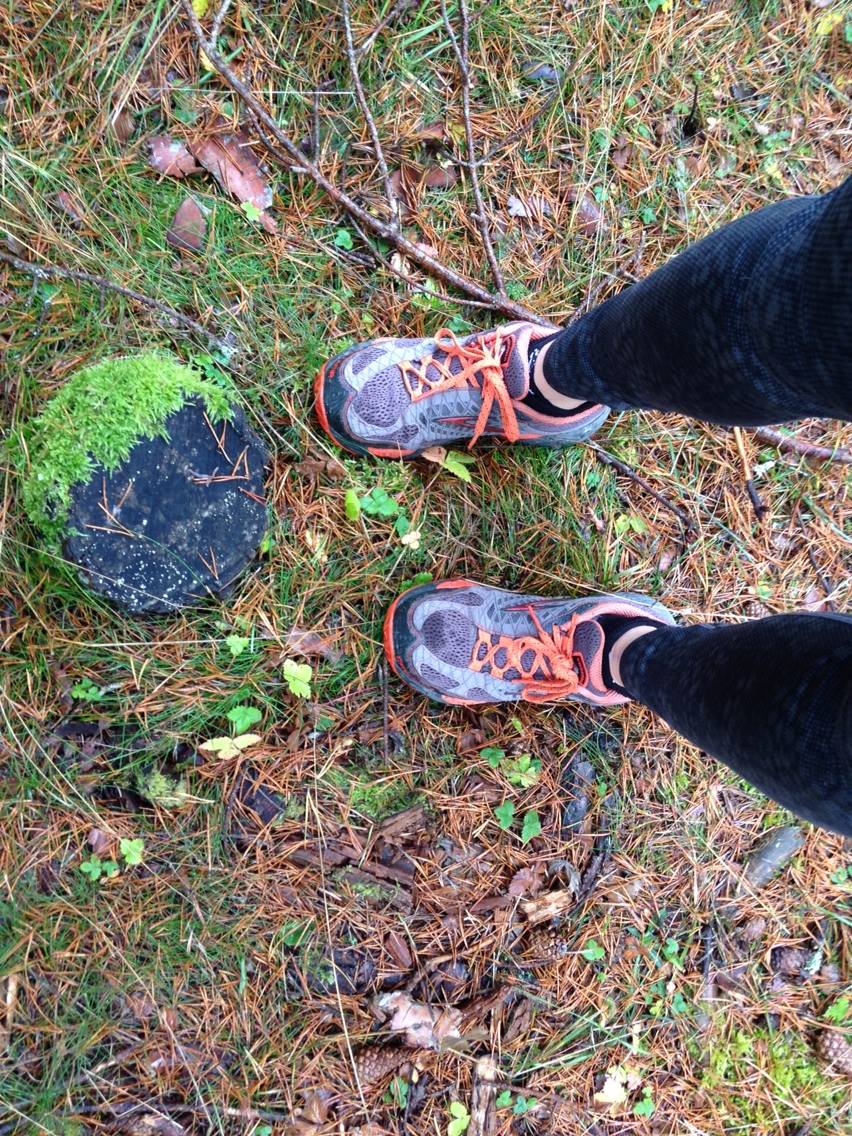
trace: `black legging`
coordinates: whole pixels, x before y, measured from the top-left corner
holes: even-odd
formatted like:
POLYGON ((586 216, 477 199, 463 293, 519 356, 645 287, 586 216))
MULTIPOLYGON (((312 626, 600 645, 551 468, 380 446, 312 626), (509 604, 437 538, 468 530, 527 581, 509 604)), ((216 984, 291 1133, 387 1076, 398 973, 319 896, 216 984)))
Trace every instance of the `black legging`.
POLYGON ((777 615, 740 625, 709 625, 661 628, 628 644, 621 661, 621 682, 630 695, 660 715, 676 730, 793 812, 819 825, 852 836, 852 617, 832 614, 777 615))
MULTIPOLYGON (((816 415, 852 420, 852 177, 828 195, 782 201, 729 224, 685 251, 639 284, 628 288, 555 336, 542 368, 549 385, 567 395, 622 408, 672 410, 724 425, 757 425, 816 415)), ((692 741, 791 810, 822 826, 852 836, 852 616, 800 614, 775 616, 748 624, 666 628, 638 639, 625 650, 621 668, 624 688, 692 741)))
POLYGON ((828 195, 783 200, 725 226, 689 248, 640 283, 627 288, 556 335, 543 360, 543 376, 558 392, 621 409, 638 408, 674 411, 724 425, 759 425, 812 416, 852 419, 852 177, 828 195))

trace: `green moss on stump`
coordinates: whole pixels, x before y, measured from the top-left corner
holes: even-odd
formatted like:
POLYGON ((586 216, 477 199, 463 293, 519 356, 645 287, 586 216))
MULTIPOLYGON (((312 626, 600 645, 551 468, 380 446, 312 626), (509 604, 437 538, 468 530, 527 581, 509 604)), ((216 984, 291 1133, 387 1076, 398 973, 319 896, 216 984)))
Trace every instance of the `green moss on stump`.
POLYGON ((222 389, 201 378, 197 372, 166 353, 151 352, 106 360, 78 371, 49 402, 42 413, 20 431, 12 446, 12 456, 23 475, 22 500, 27 517, 50 539, 62 539, 74 485, 87 480, 98 465, 112 471, 128 458, 133 447, 139 440, 169 436, 164 423, 191 398, 200 397, 212 422, 231 417, 231 400, 222 389))

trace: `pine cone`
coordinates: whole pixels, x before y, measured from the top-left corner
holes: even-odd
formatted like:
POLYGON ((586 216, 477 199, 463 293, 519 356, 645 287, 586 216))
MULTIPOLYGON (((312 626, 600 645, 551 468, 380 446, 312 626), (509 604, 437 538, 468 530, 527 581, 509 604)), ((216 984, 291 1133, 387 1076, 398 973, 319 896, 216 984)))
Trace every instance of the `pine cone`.
POLYGON ((532 967, 549 965, 567 956, 570 952, 570 947, 562 930, 546 927, 535 928, 527 937, 524 947, 524 965, 532 967))
POLYGON ((837 1072, 852 1078, 852 1043, 839 1032, 828 1030, 823 1030, 817 1039, 817 1051, 820 1058, 837 1072))
POLYGON ((362 1049, 355 1059, 355 1066, 359 1081, 365 1085, 374 1083, 385 1079, 395 1072, 409 1060, 410 1055, 404 1048, 396 1046, 373 1046, 362 1049))

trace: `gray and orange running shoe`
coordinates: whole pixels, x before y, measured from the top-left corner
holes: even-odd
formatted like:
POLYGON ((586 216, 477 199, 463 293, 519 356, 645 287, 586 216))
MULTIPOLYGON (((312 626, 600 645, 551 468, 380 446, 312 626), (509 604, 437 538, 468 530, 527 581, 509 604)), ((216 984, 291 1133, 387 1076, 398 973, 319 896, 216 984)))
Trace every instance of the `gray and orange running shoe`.
POLYGON ((385 650, 391 666, 406 683, 433 700, 454 705, 515 701, 546 703, 573 699, 606 707, 630 700, 606 683, 604 661, 605 639, 604 626, 608 618, 639 619, 647 623, 675 624, 667 608, 647 597, 626 593, 575 599, 528 596, 461 579, 414 587, 397 598, 388 612, 384 627, 385 650))
POLYGON ((316 380, 316 406, 321 425, 335 442, 358 455, 410 459, 429 447, 467 440, 470 447, 482 436, 499 437, 526 444, 556 447, 585 440, 602 424, 609 410, 600 404, 584 403, 568 416, 548 416, 523 405, 522 400, 529 390, 529 353, 536 340, 551 333, 527 322, 515 322, 493 330, 476 333, 459 340, 448 328, 439 330, 434 339, 378 339, 354 346, 331 359, 321 369, 316 380))

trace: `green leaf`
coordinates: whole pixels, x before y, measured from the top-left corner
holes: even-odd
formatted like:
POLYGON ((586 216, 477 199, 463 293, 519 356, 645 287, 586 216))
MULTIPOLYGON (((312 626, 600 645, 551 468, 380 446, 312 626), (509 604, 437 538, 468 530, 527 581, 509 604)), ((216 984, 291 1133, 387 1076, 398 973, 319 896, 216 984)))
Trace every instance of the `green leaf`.
POLYGON ((448 451, 443 463, 443 468, 455 476, 467 483, 472 483, 471 475, 466 467, 475 463, 476 459, 473 455, 459 453, 454 451, 448 451))
POLYGON ((533 1097, 529 1098, 519 1095, 516 1099, 513 1109, 514 1114, 520 1116, 525 1114, 535 1108, 538 1103, 537 1098, 533 1097))
POLYGON ((501 829, 506 830, 510 829, 514 820, 515 810, 514 802, 506 801, 494 809, 494 814, 501 829))
POLYGON ((381 487, 375 487, 359 500, 360 507, 367 515, 388 518, 396 517, 401 511, 400 507, 394 499, 381 487))
POLYGON ((243 704, 239 704, 231 709, 225 716, 233 726, 235 734, 240 735, 246 733, 251 726, 261 721, 262 717, 262 712, 255 707, 243 704))
POLYGON ((350 521, 357 521, 360 516, 361 508, 357 494, 354 489, 351 488, 346 490, 344 501, 344 509, 346 518, 350 521))
POLYGON ((346 250, 352 250, 354 246, 354 242, 350 233, 346 228, 340 228, 336 230, 333 242, 336 247, 346 250))
POLYGON ((504 1090, 495 1097, 495 1106, 499 1109, 506 1108, 510 1106, 512 1102, 512 1094, 510 1090, 504 1090))
POLYGON ((489 766, 494 769, 499 768, 501 762, 505 757, 505 751, 500 748, 490 746, 483 748, 480 752, 480 756, 485 759, 489 766))
POLYGON ((70 693, 76 700, 93 702, 97 701, 101 698, 103 691, 90 679, 85 677, 71 687, 70 693))
POLYGON ((90 859, 82 862, 79 867, 81 872, 89 877, 91 882, 95 882, 100 878, 103 868, 102 862, 99 857, 92 855, 90 859))
POLYGON ((530 810, 525 813, 521 833, 521 840, 524 845, 541 834, 542 829, 538 812, 535 810, 530 810))
POLYGON ((652 1116, 655 1110, 655 1106, 651 1096, 651 1089, 645 1088, 642 1100, 635 1104, 633 1111, 636 1116, 643 1117, 648 1117, 652 1116))
POLYGON ((606 950, 594 939, 590 939, 585 947, 580 953, 587 961, 594 962, 602 960, 606 957, 606 950))
POLYGON ((410 529, 410 523, 409 519, 405 514, 401 514, 396 520, 394 524, 394 530, 397 536, 402 537, 406 535, 410 529))
POLYGON ((828 12, 819 19, 815 26, 815 33, 819 36, 829 36, 833 31, 844 19, 843 13, 841 9, 837 9, 828 12))
POLYGON ((852 1006, 848 997, 842 996, 824 1011, 823 1015, 824 1019, 838 1024, 844 1021, 849 1013, 852 1006))
POLYGON ((314 928, 312 921, 289 920, 282 924, 280 931, 281 940, 284 945, 290 948, 298 948, 314 928))
POLYGON ((388 1091, 391 1103, 401 1110, 405 1109, 409 1094, 409 1082, 404 1078, 400 1076, 395 1076, 390 1083, 388 1091))
POLYGON ((255 223, 259 221, 262 215, 262 211, 258 208, 256 204, 249 200, 242 202, 241 209, 250 221, 255 223))
POLYGON ((447 1127, 447 1136, 462 1136, 466 1131, 470 1123, 470 1115, 467 1108, 462 1102, 455 1101, 450 1104, 449 1109, 451 1115, 454 1119, 450 1121, 447 1127))
POLYGON ((130 840, 123 837, 120 842, 120 852, 127 865, 131 866, 143 864, 144 856, 144 840, 140 838, 130 840))
POLYGON ((505 772, 510 783, 522 788, 527 789, 534 785, 539 778, 541 771, 540 761, 531 757, 529 753, 519 755, 506 765, 505 772))
POLYGON ((248 637, 232 634, 225 637, 225 644, 233 657, 237 658, 244 652, 249 645, 250 641, 248 637))
POLYGON ((291 659, 285 659, 282 668, 282 674, 285 682, 291 693, 297 697, 306 699, 311 697, 311 681, 313 673, 311 665, 301 664, 291 659))
POLYGON ((113 878, 119 874, 119 865, 113 860, 108 860, 103 862, 102 867, 104 875, 108 878, 113 878))

